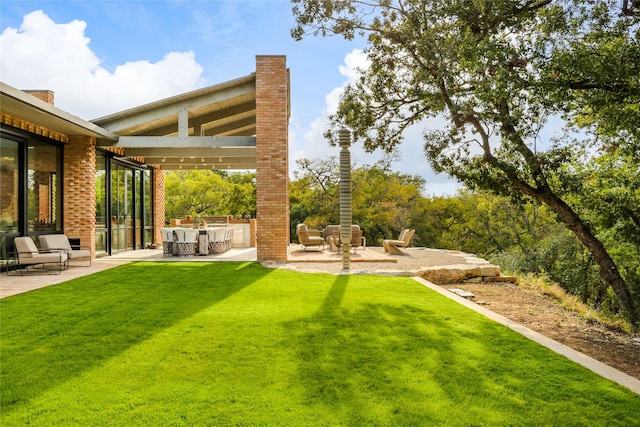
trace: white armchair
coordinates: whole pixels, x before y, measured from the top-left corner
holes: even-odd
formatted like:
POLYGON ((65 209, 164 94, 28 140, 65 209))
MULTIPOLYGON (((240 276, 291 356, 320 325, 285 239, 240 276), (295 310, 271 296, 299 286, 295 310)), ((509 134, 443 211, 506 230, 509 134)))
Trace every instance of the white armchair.
POLYGON ((67 265, 70 265, 70 260, 86 258, 88 259, 88 263, 87 267, 91 267, 91 250, 79 248, 73 249, 68 238, 65 234, 52 234, 50 235, 40 235, 39 240, 41 249, 51 252, 58 251, 65 251, 69 261, 67 265))
POLYGON ((219 227, 214 228, 207 229, 208 247, 208 254, 215 254, 220 253, 224 251, 225 243, 225 237, 227 233, 227 228, 219 227))
POLYGON ((174 239, 173 234, 174 228, 161 228, 161 232, 163 251, 163 255, 173 255, 173 245, 174 239))
POLYGON ((39 250, 31 237, 15 237, 14 242, 16 250, 14 253, 14 260, 18 267, 19 276, 26 272, 49 272, 53 271, 53 274, 60 274, 63 269, 65 269, 68 259, 67 254, 63 251, 55 251, 39 250), (47 264, 55 265, 55 269, 45 268, 47 264))

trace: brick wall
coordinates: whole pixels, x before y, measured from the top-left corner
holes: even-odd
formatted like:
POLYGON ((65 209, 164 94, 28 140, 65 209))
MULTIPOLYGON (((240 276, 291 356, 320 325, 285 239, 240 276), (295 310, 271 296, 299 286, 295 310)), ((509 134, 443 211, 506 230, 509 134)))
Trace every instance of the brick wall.
POLYGON ((49 104, 54 105, 54 92, 49 90, 25 90, 23 91, 49 104))
POLYGON ((289 207, 288 152, 289 86, 289 77, 285 56, 256 56, 256 148, 257 164, 256 175, 257 199, 256 203, 257 213, 257 261, 286 261, 289 242, 289 224, 290 220, 289 207))
POLYGON ((154 184, 153 189, 154 194, 153 195, 154 228, 153 243, 161 244, 162 240, 160 229, 165 227, 165 172, 158 167, 153 170, 153 180, 154 184))
POLYGON ((68 143, 64 148, 64 176, 63 181, 64 203, 63 218, 64 216, 63 231, 69 238, 80 238, 82 247, 91 247, 92 257, 95 257, 95 200, 96 196, 95 189, 96 139, 91 137, 71 136, 68 143))

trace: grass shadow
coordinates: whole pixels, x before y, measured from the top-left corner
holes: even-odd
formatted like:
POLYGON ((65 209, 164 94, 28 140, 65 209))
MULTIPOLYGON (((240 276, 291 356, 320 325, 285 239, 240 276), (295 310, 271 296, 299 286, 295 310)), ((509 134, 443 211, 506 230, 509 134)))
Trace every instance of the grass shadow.
POLYGON ((418 303, 373 301, 353 306, 345 295, 362 291, 350 285, 349 276, 337 276, 318 311, 308 318, 288 323, 288 338, 282 345, 298 349, 297 383, 304 387, 305 405, 319 414, 333 414, 331 419, 318 419, 318 425, 330 424, 339 418, 346 425, 503 425, 548 423, 570 416, 574 425, 609 425, 612 419, 629 421, 635 416, 627 408, 615 407, 609 402, 588 401, 594 395, 628 396, 626 391, 589 373, 579 366, 489 320, 430 291, 418 303), (599 410, 586 413, 583 406, 588 403, 591 407, 600 406, 599 410), (593 412, 598 412, 598 419, 593 419, 593 412))
POLYGON ((66 425, 72 420, 78 425, 461 425, 634 425, 640 397, 595 375, 408 278, 373 276, 338 276, 265 269, 256 264, 201 263, 197 266, 180 263, 169 269, 142 264, 78 282, 32 293, 33 298, 8 298, 10 310, 3 311, 2 352, 2 421, 7 425, 66 425))
POLYGON ((122 266, 24 294, 0 300, 0 342, 2 390, 1 404, 4 411, 18 408, 45 391, 81 374, 182 320, 233 295, 273 271, 254 263, 227 262, 223 263, 148 263, 140 262, 122 266))

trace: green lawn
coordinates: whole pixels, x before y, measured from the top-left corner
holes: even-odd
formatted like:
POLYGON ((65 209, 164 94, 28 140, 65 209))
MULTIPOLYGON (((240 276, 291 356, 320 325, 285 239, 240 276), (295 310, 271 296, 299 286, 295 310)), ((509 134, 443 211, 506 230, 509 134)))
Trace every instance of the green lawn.
POLYGON ((1 426, 124 426, 281 425, 286 426, 553 425, 624 426, 639 425, 640 396, 598 376, 408 278, 312 274, 266 269, 255 263, 135 263, 0 301, 1 361, 1 426))

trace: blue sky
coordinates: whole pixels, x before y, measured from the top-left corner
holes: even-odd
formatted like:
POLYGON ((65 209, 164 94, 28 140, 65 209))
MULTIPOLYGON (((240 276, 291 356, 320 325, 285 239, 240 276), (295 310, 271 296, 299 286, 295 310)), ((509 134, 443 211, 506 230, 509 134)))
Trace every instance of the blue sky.
MULTIPOLYGON (((292 117, 290 123, 290 149, 291 171, 295 170, 295 159, 302 157, 313 159, 339 155, 339 149, 328 145, 322 136, 327 124, 327 115, 334 110, 343 87, 355 76, 352 68, 364 64, 363 40, 349 42, 337 37, 327 38, 308 37, 298 43, 291 38, 290 31, 294 24, 290 2, 279 0, 194 1, 183 0, 167 1, 47 1, 3 0, 0 4, 0 80, 19 89, 47 89, 55 91, 56 106, 88 120, 142 104, 247 75, 255 71, 255 56, 270 54, 286 55, 291 74, 292 117)), ((403 145, 395 169, 407 173, 422 175, 427 181, 427 195, 451 194, 460 186, 442 175, 433 175, 423 155, 419 128, 403 145)), ((352 156, 357 165, 372 164, 382 157, 381 153, 367 154, 355 146, 352 156)))

